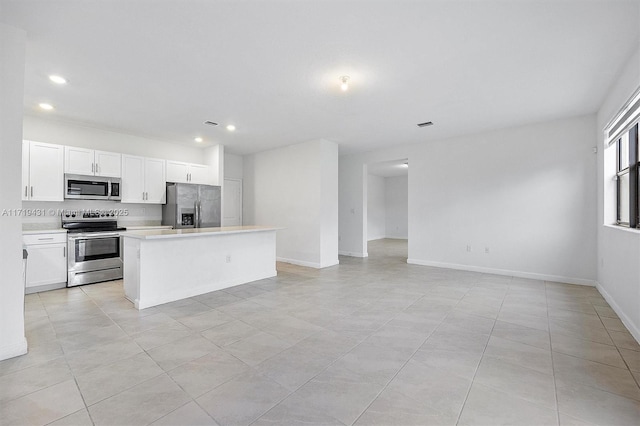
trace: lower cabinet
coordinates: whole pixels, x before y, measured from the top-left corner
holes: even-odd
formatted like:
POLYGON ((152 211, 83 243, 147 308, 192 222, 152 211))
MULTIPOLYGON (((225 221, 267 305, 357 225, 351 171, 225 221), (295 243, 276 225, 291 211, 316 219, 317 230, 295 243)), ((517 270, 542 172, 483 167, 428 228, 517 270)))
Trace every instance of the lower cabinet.
POLYGON ((23 242, 28 252, 26 272, 26 287, 25 292, 29 293, 66 287, 67 279, 67 234, 58 232, 56 233, 44 233, 23 235, 23 242))

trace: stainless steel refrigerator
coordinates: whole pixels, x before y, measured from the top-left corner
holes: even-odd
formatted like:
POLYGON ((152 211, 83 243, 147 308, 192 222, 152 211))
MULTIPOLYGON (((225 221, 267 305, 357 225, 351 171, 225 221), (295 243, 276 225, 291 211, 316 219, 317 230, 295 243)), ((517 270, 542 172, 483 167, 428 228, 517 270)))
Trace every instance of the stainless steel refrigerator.
POLYGON ((166 183, 166 203, 162 209, 162 225, 171 225, 174 229, 191 228, 220 227, 221 221, 221 188, 218 186, 181 183, 166 183))

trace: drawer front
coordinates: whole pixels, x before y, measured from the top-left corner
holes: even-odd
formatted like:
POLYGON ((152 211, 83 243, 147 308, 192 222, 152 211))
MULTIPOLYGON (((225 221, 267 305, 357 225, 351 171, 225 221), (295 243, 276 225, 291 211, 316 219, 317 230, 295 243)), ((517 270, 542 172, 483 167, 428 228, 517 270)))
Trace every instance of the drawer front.
POLYGON ((37 234, 23 235, 23 243, 28 246, 29 245, 42 244, 65 243, 67 242, 67 233, 43 233, 41 234, 37 234))

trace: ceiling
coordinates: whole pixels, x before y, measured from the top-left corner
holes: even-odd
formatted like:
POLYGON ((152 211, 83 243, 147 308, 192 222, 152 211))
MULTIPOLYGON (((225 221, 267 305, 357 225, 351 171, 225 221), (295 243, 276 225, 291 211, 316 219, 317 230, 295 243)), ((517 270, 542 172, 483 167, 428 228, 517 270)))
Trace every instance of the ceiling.
POLYGON ((516 0, 510 1, 470 1, 244 0, 222 1, 186 0, 83 0, 1 0, 0 21, 27 31, 25 113, 77 122, 191 146, 196 135, 205 138, 201 146, 223 143, 228 153, 246 154, 320 138, 338 142, 341 154, 366 151, 401 144, 421 142, 595 112, 627 57, 638 47, 640 7, 639 1, 516 0), (54 72, 70 80, 65 87, 54 86, 46 77, 54 72), (56 109, 47 113, 37 110, 38 102, 50 101, 56 109), (350 75, 350 90, 341 92, 339 76, 350 75), (205 119, 219 122, 217 128, 203 125, 205 119), (415 124, 433 120, 434 126, 419 128, 415 124), (229 133, 224 127, 233 123, 238 130, 229 133))

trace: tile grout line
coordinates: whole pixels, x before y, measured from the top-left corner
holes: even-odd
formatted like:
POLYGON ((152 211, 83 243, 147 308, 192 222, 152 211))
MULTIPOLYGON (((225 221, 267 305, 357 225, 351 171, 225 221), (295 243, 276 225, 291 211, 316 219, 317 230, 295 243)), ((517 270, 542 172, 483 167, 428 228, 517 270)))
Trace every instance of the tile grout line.
MULTIPOLYGON (((495 328, 496 319, 489 334, 489 337, 484 347, 479 361, 476 367, 468 389, 461 407, 456 420, 456 425, 458 425, 467 402, 470 393, 474 383, 478 371, 484 357, 492 335, 493 331, 495 328)), ((506 297, 506 293, 501 303, 499 312, 501 311, 504 304, 504 300, 506 297)), ((511 278, 510 282, 513 280, 513 277, 509 277, 511 278)), ((510 283, 507 285, 510 287, 510 283)))
MULTIPOLYGON (((549 314, 547 310, 547 324, 549 332, 549 343, 552 373, 554 388, 554 396, 556 408, 556 416, 557 424, 560 425, 560 407, 558 397, 558 387, 556 379, 556 373, 555 362, 553 354, 553 344, 551 336, 551 331, 549 314)), ((547 285, 546 280, 544 285, 545 289, 545 297, 548 306, 549 297, 547 290, 547 285)))
MULTIPOLYGON (((352 425, 356 423, 364 414, 378 398, 388 387, 389 385, 412 359, 415 355, 421 348, 424 344, 433 334, 436 330, 444 321, 448 315, 447 313, 438 324, 412 353, 409 357, 396 372, 387 382, 371 401, 364 409, 356 418, 353 422, 352 425)), ((396 315, 397 316, 406 311, 409 307, 413 305, 426 296, 426 294, 419 298, 413 303, 403 310, 396 315)), ((395 319, 395 317, 388 321, 385 325, 395 319)))

